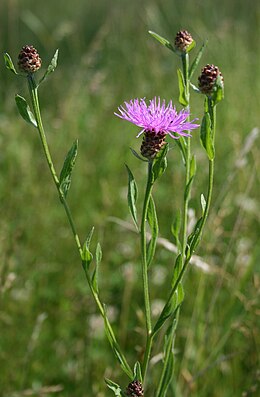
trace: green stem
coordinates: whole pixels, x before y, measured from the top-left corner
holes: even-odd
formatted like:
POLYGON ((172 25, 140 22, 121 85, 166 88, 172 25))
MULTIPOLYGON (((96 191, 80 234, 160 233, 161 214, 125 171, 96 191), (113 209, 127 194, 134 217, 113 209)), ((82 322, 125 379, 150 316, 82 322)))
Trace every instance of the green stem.
POLYGON ((153 185, 153 177, 152 170, 153 162, 149 160, 148 166, 148 170, 147 183, 143 207, 141 226, 140 232, 141 242, 142 264, 142 276, 143 284, 144 302, 145 308, 146 330, 147 334, 146 341, 146 345, 143 363, 142 369, 143 371, 143 380, 145 377, 150 357, 152 344, 152 331, 151 314, 149 294, 148 272, 147 255, 146 228, 147 216, 148 207, 153 185))
POLYGON ((63 192, 60 187, 60 183, 52 160, 47 141, 41 117, 38 94, 38 89, 33 75, 29 74, 28 77, 28 82, 29 90, 32 102, 33 109, 41 142, 47 162, 50 171, 54 182, 58 192, 60 200, 65 210, 67 218, 69 222, 74 239, 81 258, 82 262, 83 269, 92 294, 101 315, 106 321, 108 332, 110 336, 113 341, 117 346, 117 348, 120 353, 125 368, 123 368, 128 376, 132 379, 133 377, 133 373, 123 354, 120 350, 117 342, 112 328, 106 316, 103 305, 98 295, 93 288, 92 283, 90 276, 82 259, 82 255, 83 251, 81 243, 78 235, 76 229, 71 212, 63 192))
MULTIPOLYGON (((186 193, 186 189, 190 180, 190 158, 191 152, 190 141, 189 137, 186 141, 185 167, 186 168, 185 175, 185 187, 184 198, 183 211, 182 234, 182 240, 181 238, 182 246, 182 260, 184 265, 185 250, 187 242, 187 230, 188 214, 188 210, 190 195, 186 193)), ((189 106, 190 97, 189 88, 189 53, 184 53, 181 58, 182 59, 183 73, 185 85, 185 90, 187 102, 187 106, 189 106)), ((186 120, 189 121, 189 118, 186 120)))

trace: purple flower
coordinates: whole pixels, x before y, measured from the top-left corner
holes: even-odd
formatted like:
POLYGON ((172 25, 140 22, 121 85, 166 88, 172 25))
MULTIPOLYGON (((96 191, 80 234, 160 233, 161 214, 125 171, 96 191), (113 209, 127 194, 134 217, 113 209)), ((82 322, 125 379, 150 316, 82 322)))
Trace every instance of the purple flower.
POLYGON ((149 100, 149 105, 145 102, 145 98, 130 100, 130 102, 124 102, 125 108, 122 104, 118 109, 120 114, 115 113, 115 115, 136 125, 142 129, 137 136, 138 138, 143 132, 148 133, 150 132, 154 135, 161 136, 170 135, 173 139, 177 139, 181 136, 192 136, 187 132, 200 126, 200 125, 192 123, 198 119, 195 119, 190 122, 186 120, 190 114, 189 109, 183 109, 178 113, 172 104, 171 100, 167 106, 164 99, 161 104, 160 97, 149 100))

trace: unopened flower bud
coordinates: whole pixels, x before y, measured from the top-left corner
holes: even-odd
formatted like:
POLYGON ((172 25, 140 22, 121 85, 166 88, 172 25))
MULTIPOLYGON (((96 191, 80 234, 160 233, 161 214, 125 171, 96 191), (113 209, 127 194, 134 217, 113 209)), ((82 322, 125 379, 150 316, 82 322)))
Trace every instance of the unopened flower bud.
POLYGON ((34 73, 41 68, 41 59, 36 49, 32 46, 27 45, 23 47, 18 56, 18 66, 21 71, 27 73, 34 73))
POLYGON ((145 131, 141 146, 140 151, 143 157, 145 157, 150 160, 156 157, 157 153, 161 150, 166 143, 165 140, 166 134, 164 133, 158 134, 160 133, 156 133, 153 131, 145 131))
POLYGON ((193 39, 191 35, 188 31, 184 30, 180 31, 176 34, 174 45, 175 43, 175 48, 181 52, 186 52, 187 48, 193 43, 193 39))
POLYGON ((216 66, 207 64, 203 69, 202 68, 201 74, 198 79, 199 84, 198 85, 201 92, 206 95, 211 95, 213 92, 216 85, 217 80, 220 76, 220 80, 223 86, 224 84, 224 80, 222 75, 218 67, 216 66))
POLYGON ((143 397, 144 395, 144 391, 141 382, 137 380, 133 380, 128 386, 126 390, 126 392, 127 396, 132 397, 143 397))

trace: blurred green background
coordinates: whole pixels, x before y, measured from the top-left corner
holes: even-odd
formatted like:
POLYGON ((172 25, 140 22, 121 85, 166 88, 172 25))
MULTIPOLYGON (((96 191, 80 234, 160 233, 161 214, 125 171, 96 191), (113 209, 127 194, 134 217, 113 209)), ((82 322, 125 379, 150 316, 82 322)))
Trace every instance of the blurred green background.
MULTIPOLYGON (((136 97, 151 98, 155 95, 178 102, 176 70, 180 65, 177 57, 157 43, 147 32, 152 30, 173 41, 177 31, 184 28, 191 32, 199 47, 206 38, 210 42, 193 80, 195 84, 201 67, 210 62, 218 65, 225 79, 225 101, 218 106, 216 170, 213 203, 203 239, 197 253, 206 264, 203 269, 193 264, 185 278, 185 296, 175 345, 176 351, 175 376, 168 396, 184 397, 188 396, 207 397, 256 396, 259 391, 258 336, 259 251, 259 98, 259 4, 253 0, 206 1, 200 0, 116 0, 62 1, 2 0, 0 4, 0 52, 9 51, 14 61, 23 45, 32 44, 37 48, 46 68, 56 48, 60 49, 59 65, 55 72, 41 88, 40 95, 44 123, 57 169, 61 168, 65 154, 75 139, 79 137, 79 154, 74 172, 69 200, 82 241, 95 224, 94 244, 100 241, 103 251, 100 279, 102 300, 107 304, 109 316, 131 364, 141 357, 144 339, 144 325, 138 236, 110 219, 114 217, 131 223, 126 203, 127 177, 124 162, 131 167, 139 187, 141 205, 145 180, 145 166, 132 156, 129 146, 138 151, 141 141, 136 139, 137 128, 116 118, 113 113, 124 100, 136 97)), ((109 377, 125 386, 127 381, 115 363, 104 335, 102 323, 89 292, 66 220, 50 178, 36 131, 19 117, 13 97, 18 93, 28 98, 26 80, 16 77, 6 70, 1 59, 0 80, 0 193, 1 199, 0 260, 0 397, 31 396, 100 397, 112 395, 106 388, 103 379, 109 377)), ((161 236, 171 240, 170 224, 182 201, 184 169, 177 146, 172 141, 168 169, 155 190, 161 236)), ((151 296, 155 319, 165 299, 175 255, 159 246, 151 273, 151 296)), ((200 214, 199 196, 206 191, 207 175, 207 160, 199 142, 199 132, 193 132, 192 146, 197 158, 197 174, 192 193, 190 219, 191 226, 200 214)), ((160 369, 161 338, 154 349, 150 385, 145 397, 150 397, 160 369)), ((203 110, 203 98, 195 93, 192 97, 192 115, 201 118, 203 110)))

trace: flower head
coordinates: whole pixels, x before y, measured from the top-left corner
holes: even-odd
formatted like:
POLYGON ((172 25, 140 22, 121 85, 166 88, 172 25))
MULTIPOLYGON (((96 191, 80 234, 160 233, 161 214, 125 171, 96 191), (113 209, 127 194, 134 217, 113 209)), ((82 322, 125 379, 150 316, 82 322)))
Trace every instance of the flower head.
POLYGON ((132 397, 140 397, 144 396, 144 391, 141 382, 137 380, 133 380, 128 386, 126 390, 126 392, 127 396, 132 397))
POLYGON ((171 100, 167 106, 164 99, 161 104, 160 98, 153 97, 155 99, 150 100, 148 106, 144 99, 138 99, 130 100, 130 102, 124 102, 125 107, 121 106, 118 109, 120 113, 115 113, 115 115, 136 125, 142 129, 137 136, 138 137, 144 132, 144 136, 141 148, 141 154, 148 159, 153 159, 165 144, 165 139, 166 135, 170 135, 170 138, 177 139, 181 136, 191 136, 189 131, 198 127, 199 125, 189 121, 186 121, 190 114, 189 109, 183 109, 178 113, 173 105, 171 100))
POLYGON ((136 125, 142 129, 137 136, 138 138, 143 132, 152 133, 158 136, 170 135, 171 138, 177 139, 181 136, 191 136, 187 131, 197 128, 199 125, 192 122, 198 119, 196 119, 190 122, 186 120, 190 114, 189 109, 183 109, 178 113, 173 105, 171 100, 167 106, 164 99, 161 104, 160 98, 153 97, 155 99, 150 100, 148 106, 144 99, 138 99, 130 100, 130 102, 124 102, 125 108, 121 105, 118 109, 120 114, 115 113, 115 115, 136 125))
POLYGON ((219 78, 220 84, 223 88, 224 86, 224 80, 222 74, 217 66, 208 64, 202 69, 201 74, 198 79, 199 84, 199 88, 202 93, 206 95, 210 95, 213 94, 214 90, 216 89, 216 85, 219 78))
POLYGON ((174 43, 175 45, 175 49, 180 51, 181 52, 186 52, 186 51, 188 48, 193 42, 194 41, 191 35, 188 31, 184 30, 180 30, 176 35, 174 43))
POLYGON ((21 71, 27 73, 34 73, 41 68, 41 59, 37 51, 34 47, 30 45, 27 45, 23 47, 18 56, 18 66, 21 71))

